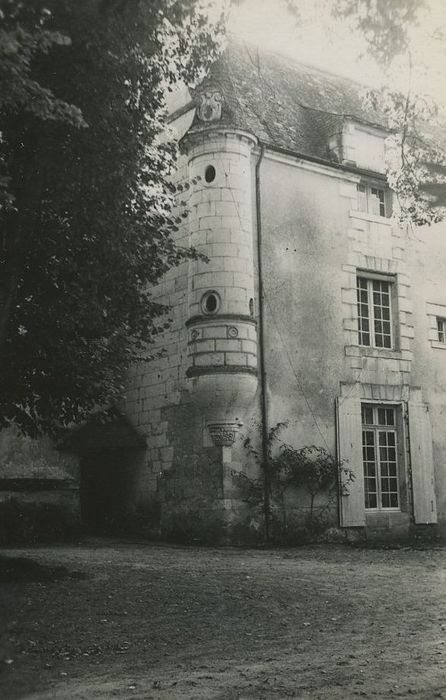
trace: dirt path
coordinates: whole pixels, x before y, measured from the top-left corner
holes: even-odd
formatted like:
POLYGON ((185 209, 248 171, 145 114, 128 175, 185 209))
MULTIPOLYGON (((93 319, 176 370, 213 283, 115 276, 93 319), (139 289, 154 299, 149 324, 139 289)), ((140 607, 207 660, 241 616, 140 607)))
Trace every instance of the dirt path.
POLYGON ((362 550, 337 547, 317 547, 275 551, 194 549, 100 542, 73 546, 1 551, 7 557, 25 557, 48 567, 64 566, 70 572, 55 572, 55 579, 36 581, 37 572, 21 583, 0 582, 0 655, 8 662, 0 665, 0 697, 6 700, 17 698, 87 699, 124 698, 168 700, 295 698, 446 698, 446 550, 362 550))

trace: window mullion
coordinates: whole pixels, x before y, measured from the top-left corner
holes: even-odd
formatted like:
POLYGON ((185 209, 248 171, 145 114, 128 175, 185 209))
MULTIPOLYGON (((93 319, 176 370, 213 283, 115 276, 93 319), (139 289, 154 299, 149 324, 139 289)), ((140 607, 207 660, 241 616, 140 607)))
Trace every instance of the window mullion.
POLYGON ((376 493, 376 505, 377 509, 381 509, 381 500, 380 477, 379 450, 379 444, 378 433, 376 427, 373 430, 374 435, 375 453, 375 471, 376 493))
MULTIPOLYGON (((375 427, 373 429, 374 436, 375 450, 375 467, 376 477, 375 475, 376 482, 377 504, 377 508, 382 509, 381 483, 381 470, 379 454, 379 429, 375 427)), ((378 407, 373 405, 373 422, 376 426, 378 423, 378 407)))
POLYGON ((389 327, 390 335, 390 346, 392 349, 396 348, 395 341, 395 332, 394 323, 396 322, 395 307, 395 291, 390 283, 388 287, 389 293, 389 317, 390 323, 389 327))
POLYGON ((380 445, 379 438, 380 428, 375 428, 376 436, 375 436, 377 447, 375 454, 376 454, 377 470, 377 490, 378 504, 379 510, 383 508, 382 498, 381 483, 381 472, 380 449, 380 445))
POLYGON ((375 318, 374 314, 373 291, 373 281, 369 279, 367 282, 367 288, 369 304, 369 324, 371 347, 376 347, 375 334, 375 318))

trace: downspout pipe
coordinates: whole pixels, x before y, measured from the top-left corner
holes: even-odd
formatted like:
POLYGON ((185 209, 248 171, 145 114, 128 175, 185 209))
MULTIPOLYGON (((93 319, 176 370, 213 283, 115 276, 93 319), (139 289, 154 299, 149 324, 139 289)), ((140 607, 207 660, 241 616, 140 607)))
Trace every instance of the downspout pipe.
POLYGON ((265 347, 264 340, 265 318, 262 243, 261 193, 260 188, 260 167, 264 156, 265 148, 264 144, 261 144, 260 154, 257 161, 255 171, 256 222, 257 232, 257 255, 259 298, 259 321, 258 328, 260 381, 261 395, 261 424, 262 446, 262 456, 264 487, 264 507, 265 539, 267 543, 270 538, 270 485, 269 462, 268 439, 268 409, 265 361, 265 347))

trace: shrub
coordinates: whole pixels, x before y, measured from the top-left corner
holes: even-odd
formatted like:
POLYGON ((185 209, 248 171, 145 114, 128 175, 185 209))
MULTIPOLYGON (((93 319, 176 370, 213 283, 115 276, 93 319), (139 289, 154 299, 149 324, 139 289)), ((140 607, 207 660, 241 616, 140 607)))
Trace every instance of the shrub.
POLYGON ((164 538, 169 541, 184 544, 215 544, 224 543, 226 536, 226 529, 222 513, 215 510, 209 509, 208 504, 202 503, 187 503, 186 500, 183 504, 179 504, 175 507, 164 514, 162 521, 162 531, 164 538))
POLYGON ((279 440, 280 433, 287 423, 279 423, 268 432, 267 447, 267 460, 254 448, 249 437, 244 442, 245 447, 260 467, 260 478, 251 480, 246 474, 233 472, 233 477, 239 488, 241 498, 250 505, 254 513, 264 515, 266 532, 269 538, 279 542, 294 543, 313 541, 322 535, 330 525, 329 516, 337 500, 340 476, 342 476, 342 489, 348 491, 348 486, 355 478, 352 471, 343 466, 342 462, 323 448, 315 445, 306 446, 298 449, 279 440), (288 511, 286 496, 290 489, 296 489, 306 494, 308 499, 308 505, 288 511), (323 499, 322 504, 316 505, 316 500, 319 495, 323 499))

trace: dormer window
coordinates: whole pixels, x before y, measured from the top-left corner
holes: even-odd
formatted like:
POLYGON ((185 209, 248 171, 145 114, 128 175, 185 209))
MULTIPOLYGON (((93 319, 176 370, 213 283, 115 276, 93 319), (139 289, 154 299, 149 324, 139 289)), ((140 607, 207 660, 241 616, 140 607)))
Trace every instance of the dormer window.
POLYGON ((343 162, 373 173, 385 174, 385 144, 386 134, 382 129, 355 123, 352 121, 347 121, 344 125, 342 135, 342 144, 343 162))

